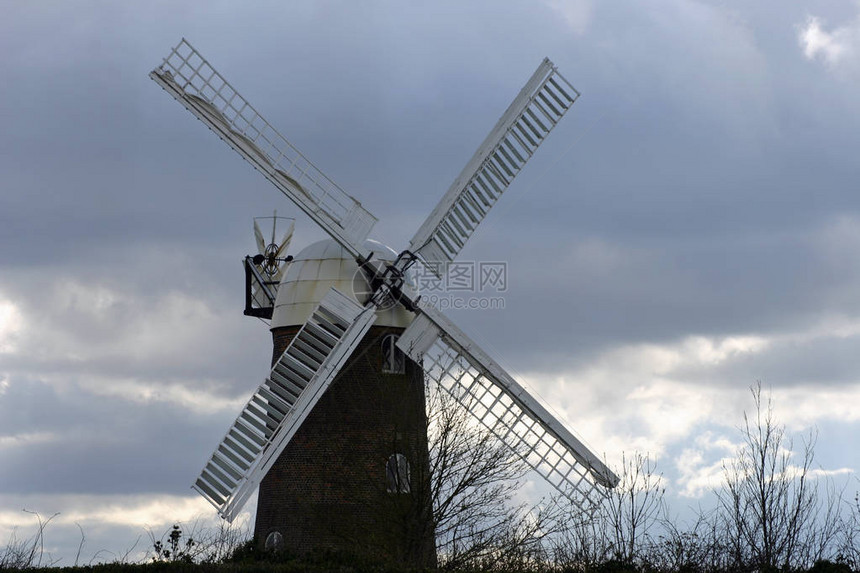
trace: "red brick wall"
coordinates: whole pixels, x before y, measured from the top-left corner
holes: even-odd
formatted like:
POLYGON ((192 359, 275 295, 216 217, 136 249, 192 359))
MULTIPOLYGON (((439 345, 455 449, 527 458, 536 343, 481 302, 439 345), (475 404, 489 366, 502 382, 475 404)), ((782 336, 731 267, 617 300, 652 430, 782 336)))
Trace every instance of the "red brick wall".
MULTIPOLYGON (((428 461, 423 373, 418 365, 408 360, 405 374, 382 374, 381 342, 386 333, 400 334, 403 329, 388 327, 372 327, 345 367, 333 382, 260 485, 255 534, 262 543, 272 531, 282 532, 287 549, 296 553, 335 549, 417 567, 435 565, 435 549, 432 525, 429 518, 428 461), (410 463, 412 492, 408 494, 389 493, 386 489, 386 462, 393 453, 403 453, 410 463)), ((273 362, 279 357, 299 327, 273 329, 273 362)))

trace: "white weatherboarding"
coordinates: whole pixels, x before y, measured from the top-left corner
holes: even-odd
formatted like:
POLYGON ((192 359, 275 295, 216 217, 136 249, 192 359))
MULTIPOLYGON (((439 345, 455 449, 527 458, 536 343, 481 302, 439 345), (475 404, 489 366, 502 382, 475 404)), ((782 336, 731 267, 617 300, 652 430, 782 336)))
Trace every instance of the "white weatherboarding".
POLYGON ((381 263, 363 245, 377 219, 321 172, 266 121, 184 38, 149 76, 248 161, 354 257, 374 290, 364 305, 332 288, 285 350, 229 430, 192 487, 213 504, 225 519, 232 521, 376 320, 376 310, 398 303, 416 315, 397 342, 399 348, 424 369, 426 375, 462 404, 486 427, 563 494, 585 508, 599 502, 605 489, 617 485, 618 476, 443 314, 404 289, 404 272, 417 263, 440 276, 543 140, 580 95, 547 58, 543 61, 413 238, 393 263, 381 263))

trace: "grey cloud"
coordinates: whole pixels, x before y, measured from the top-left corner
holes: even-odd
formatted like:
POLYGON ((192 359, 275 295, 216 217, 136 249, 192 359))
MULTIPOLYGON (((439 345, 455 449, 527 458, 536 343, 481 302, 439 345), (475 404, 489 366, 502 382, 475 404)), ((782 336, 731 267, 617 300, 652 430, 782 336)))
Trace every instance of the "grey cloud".
POLYGON ((4 461, 0 473, 5 493, 79 493, 164 492, 183 494, 204 460, 204 453, 216 442, 211 433, 211 426, 229 424, 230 414, 203 416, 159 402, 144 404, 91 394, 75 383, 76 376, 69 375, 65 389, 60 390, 37 379, 21 376, 12 377, 0 401, 0 435, 4 461), (201 452, 197 457, 188 452, 201 452))
POLYGON ((778 340, 764 350, 734 356, 723 363, 707 369, 678 369, 671 372, 673 378, 694 383, 714 385, 724 384, 728 380, 761 380, 772 387, 811 387, 820 389, 843 386, 857 385, 860 368, 860 340, 855 336, 823 336, 814 340, 778 340))

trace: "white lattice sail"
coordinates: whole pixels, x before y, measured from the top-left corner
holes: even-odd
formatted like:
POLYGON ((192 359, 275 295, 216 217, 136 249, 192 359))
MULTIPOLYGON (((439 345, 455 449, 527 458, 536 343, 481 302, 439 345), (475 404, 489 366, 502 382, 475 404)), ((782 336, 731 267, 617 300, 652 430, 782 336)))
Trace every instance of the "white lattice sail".
POLYGON ((333 182, 278 132, 183 38, 158 68, 150 72, 150 77, 254 166, 273 184, 355 256, 364 255, 360 248, 377 219, 333 182))
POLYGON ((583 509, 596 506, 604 497, 606 488, 614 487, 619 479, 605 464, 445 316, 432 307, 425 307, 398 340, 398 347, 422 366, 428 378, 435 382, 468 410, 482 424, 560 492, 580 504, 583 509))
POLYGON ((332 288, 277 361, 266 379, 255 392, 210 458, 193 487, 215 506, 225 519, 231 522, 279 456, 375 320, 376 315, 372 307, 365 309, 347 296, 332 288))
POLYGON ((559 74, 550 60, 545 59, 540 65, 435 208, 410 241, 410 250, 421 255, 432 270, 443 269, 446 263, 455 259, 476 228, 550 132, 579 96, 579 92, 559 74))

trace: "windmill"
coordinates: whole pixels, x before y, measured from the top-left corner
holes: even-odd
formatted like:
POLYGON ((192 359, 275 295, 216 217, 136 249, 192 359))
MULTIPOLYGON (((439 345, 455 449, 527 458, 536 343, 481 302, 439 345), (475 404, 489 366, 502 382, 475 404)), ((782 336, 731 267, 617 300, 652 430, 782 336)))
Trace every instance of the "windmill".
MULTIPOLYGON (((557 490, 585 509, 595 506, 619 480, 609 468, 484 351, 438 309, 424 303, 408 284, 408 272, 417 267, 442 278, 480 223, 546 137, 580 95, 545 58, 406 247, 398 254, 366 239, 377 219, 320 171, 264 119, 184 38, 149 76, 251 164, 332 237, 333 243, 312 245, 313 254, 297 255, 280 286, 283 292, 299 262, 345 259, 361 272, 369 286, 369 295, 358 301, 338 287, 328 289, 301 324, 284 331, 280 344, 273 324, 276 349, 270 374, 253 394, 192 487, 213 504, 224 518, 231 521, 260 484, 260 506, 269 473, 288 465, 293 479, 302 480, 303 461, 279 461, 291 451, 291 441, 305 439, 306 431, 334 390, 350 391, 349 384, 331 383, 351 369, 362 353, 362 342, 387 312, 406 317, 393 344, 427 380, 440 386, 557 490)), ((385 472, 397 474, 406 467, 398 456, 385 463, 385 472)), ((336 460, 317 460, 317 465, 336 473, 336 460)), ((327 418, 316 427, 340 423, 327 409, 327 418)), ((394 480, 393 489, 400 490, 402 477, 394 480)), ((314 519, 306 514, 295 519, 314 519)))

